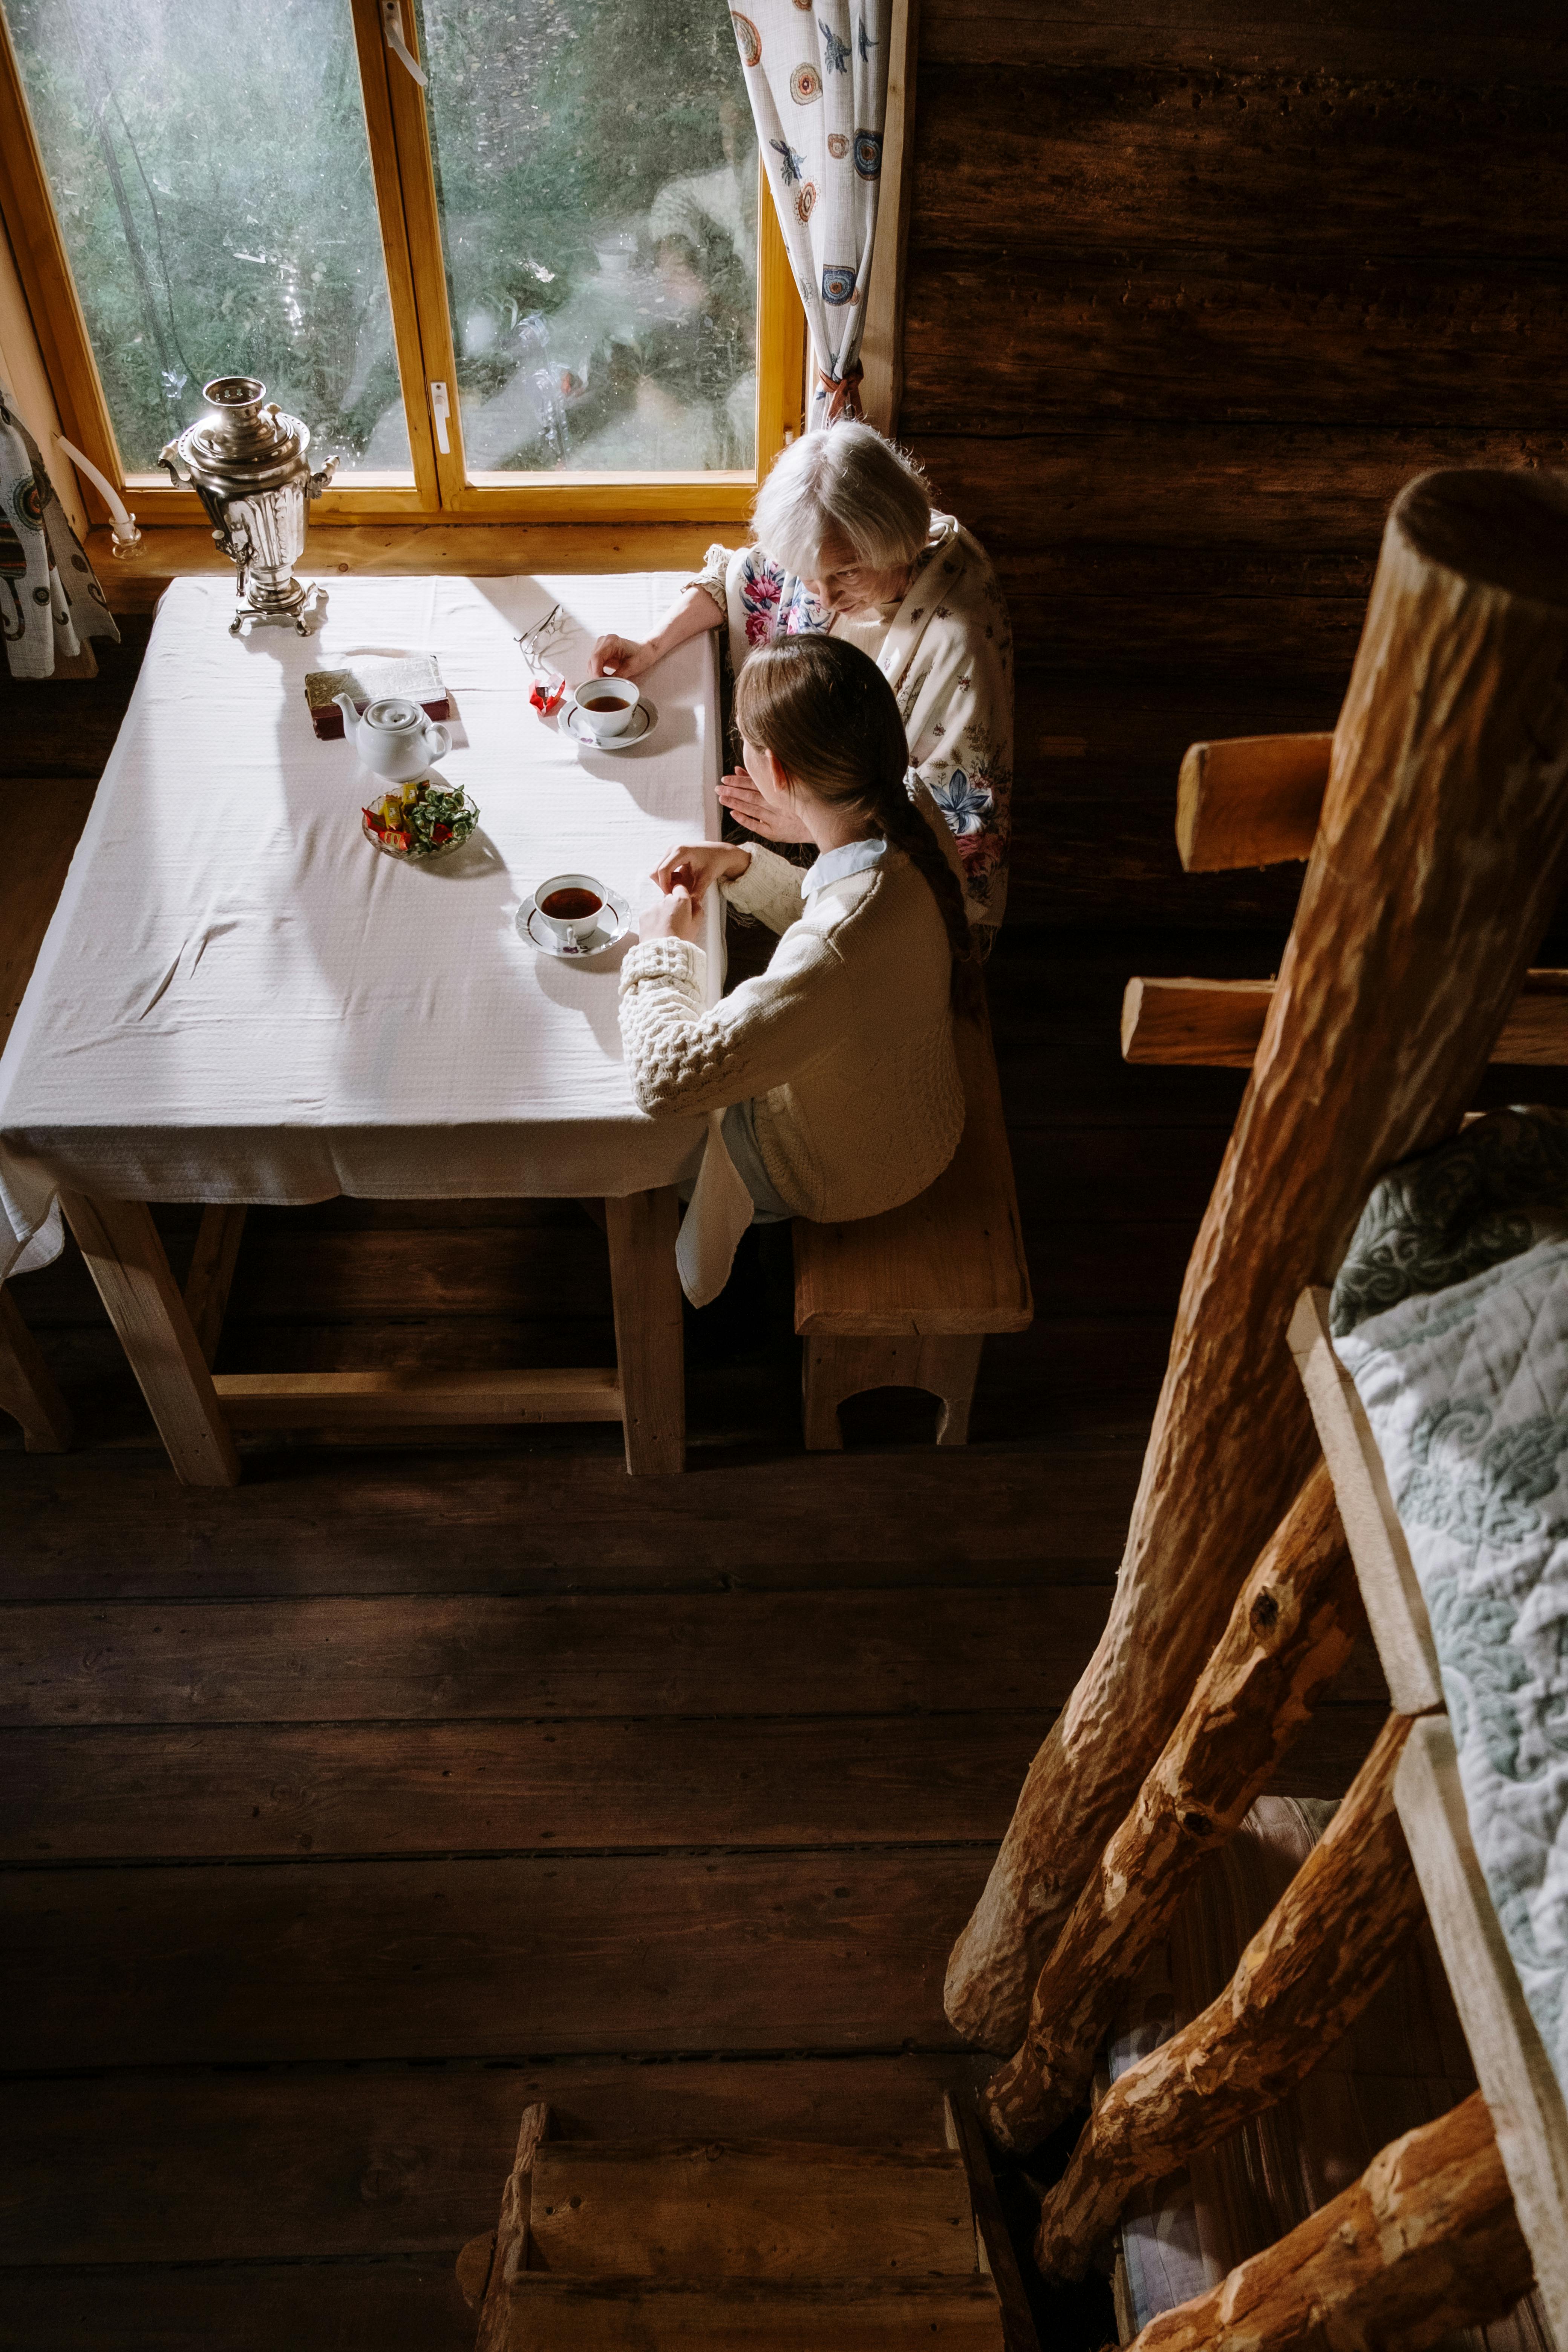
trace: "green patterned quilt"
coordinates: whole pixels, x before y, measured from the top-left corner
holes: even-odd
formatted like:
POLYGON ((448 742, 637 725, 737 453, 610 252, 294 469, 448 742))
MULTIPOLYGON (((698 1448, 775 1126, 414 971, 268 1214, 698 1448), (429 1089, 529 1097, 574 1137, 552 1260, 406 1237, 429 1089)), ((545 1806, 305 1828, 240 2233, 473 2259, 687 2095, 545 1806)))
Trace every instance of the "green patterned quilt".
POLYGON ((1568 2083, 1568 1113, 1510 1109, 1474 1122, 1452 1141, 1393 1171, 1372 1193, 1332 1292, 1331 1326, 1337 1352, 1354 1381, 1376 1437, 1433 1627, 1474 1842, 1521 1982, 1561 2083, 1568 2083))

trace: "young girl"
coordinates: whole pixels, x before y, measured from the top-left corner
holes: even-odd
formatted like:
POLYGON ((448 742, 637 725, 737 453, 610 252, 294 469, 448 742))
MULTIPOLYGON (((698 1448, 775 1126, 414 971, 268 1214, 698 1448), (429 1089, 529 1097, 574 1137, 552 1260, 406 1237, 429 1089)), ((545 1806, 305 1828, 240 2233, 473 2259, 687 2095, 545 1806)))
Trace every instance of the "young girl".
POLYGON ((655 874, 665 894, 623 965, 619 1019, 637 1103, 652 1117, 723 1112, 723 1139, 759 1217, 836 1221, 869 1216, 919 1194, 945 1168, 958 1144, 965 1112, 952 1031, 953 1000, 973 981, 973 950, 951 837, 925 793, 912 801, 906 786, 907 742, 892 689, 873 661, 847 642, 816 635, 782 640, 752 655, 737 681, 735 713, 748 773, 765 802, 797 821, 820 855, 803 871, 764 847, 708 842, 674 848, 655 874), (730 906, 783 934, 766 971, 707 1006, 696 917, 708 887, 718 885, 730 906))

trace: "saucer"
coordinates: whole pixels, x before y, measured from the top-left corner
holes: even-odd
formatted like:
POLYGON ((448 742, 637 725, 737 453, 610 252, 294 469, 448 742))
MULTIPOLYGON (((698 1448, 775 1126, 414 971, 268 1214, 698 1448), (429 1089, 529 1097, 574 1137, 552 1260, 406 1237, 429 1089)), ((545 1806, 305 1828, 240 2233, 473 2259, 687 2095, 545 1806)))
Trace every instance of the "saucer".
POLYGON ((581 748, 609 753, 624 752, 647 738, 658 723, 658 710, 650 702, 644 698, 637 703, 626 730, 617 736, 601 740, 593 735, 584 718, 572 701, 565 702, 557 719, 558 730, 581 748))
POLYGON ((525 895, 514 918, 519 933, 540 951, 568 961, 587 959, 618 944, 636 927, 628 901, 617 892, 607 888, 598 924, 575 950, 563 946, 539 916, 533 894, 525 895))

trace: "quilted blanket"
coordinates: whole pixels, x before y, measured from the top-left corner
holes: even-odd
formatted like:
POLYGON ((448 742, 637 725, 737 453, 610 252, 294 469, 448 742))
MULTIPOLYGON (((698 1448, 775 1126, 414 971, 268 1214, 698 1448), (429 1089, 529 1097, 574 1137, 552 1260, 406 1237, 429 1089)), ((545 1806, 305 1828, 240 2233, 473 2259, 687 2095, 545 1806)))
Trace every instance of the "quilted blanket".
POLYGON ((1523 1990, 1559 2080, 1568 2089, 1568 1113, 1510 1109, 1471 1123, 1456 1139, 1392 1171, 1373 1191, 1331 1295, 1333 1342, 1365 1405, 1430 1616, 1475 1846, 1523 1990))

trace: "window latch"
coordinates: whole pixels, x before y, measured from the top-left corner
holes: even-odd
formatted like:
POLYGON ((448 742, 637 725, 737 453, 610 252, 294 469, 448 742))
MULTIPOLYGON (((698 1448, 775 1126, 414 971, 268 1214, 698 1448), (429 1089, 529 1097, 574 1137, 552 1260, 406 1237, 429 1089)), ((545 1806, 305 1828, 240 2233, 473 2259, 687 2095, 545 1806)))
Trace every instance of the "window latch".
POLYGON ((382 0, 382 16, 385 44, 421 88, 426 87, 426 76, 405 43, 400 0, 382 0))
POLYGON ((447 384, 443 381, 432 381, 429 385, 430 401, 438 449, 443 454, 450 454, 447 423, 450 412, 447 384))

